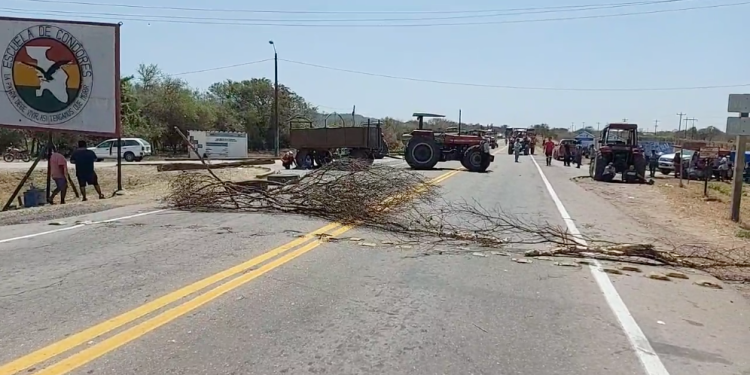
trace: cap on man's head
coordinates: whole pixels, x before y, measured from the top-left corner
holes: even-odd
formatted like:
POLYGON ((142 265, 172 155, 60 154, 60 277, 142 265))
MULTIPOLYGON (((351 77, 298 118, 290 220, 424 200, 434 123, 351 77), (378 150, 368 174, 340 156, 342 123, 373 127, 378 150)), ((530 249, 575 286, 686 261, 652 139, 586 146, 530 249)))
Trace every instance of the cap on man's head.
POLYGON ((78 147, 82 148, 87 147, 87 142, 84 140, 79 140, 78 143, 78 147))

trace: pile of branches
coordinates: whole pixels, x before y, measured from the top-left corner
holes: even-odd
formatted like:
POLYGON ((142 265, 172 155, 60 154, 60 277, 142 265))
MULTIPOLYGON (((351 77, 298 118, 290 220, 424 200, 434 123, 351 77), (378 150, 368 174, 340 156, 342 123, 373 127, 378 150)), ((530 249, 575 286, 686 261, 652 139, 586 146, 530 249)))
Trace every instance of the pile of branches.
POLYGON ((383 226, 395 220, 404 204, 428 204, 436 199, 437 193, 423 176, 407 170, 378 165, 368 166, 356 161, 340 161, 315 170, 290 183, 275 183, 267 181, 232 182, 220 180, 216 177, 198 173, 185 172, 171 183, 167 201, 173 208, 191 210, 225 210, 273 213, 292 213, 315 217, 344 224, 383 226))
POLYGON ((487 209, 475 200, 452 201, 443 198, 438 185, 430 182, 421 174, 410 170, 377 164, 368 166, 354 161, 340 161, 310 172, 296 181, 285 183, 275 183, 267 181, 243 182, 223 181, 214 175, 186 172, 172 182, 167 202, 177 210, 232 211, 296 214, 347 224, 351 224, 383 230, 408 241, 439 244, 451 243, 457 246, 472 244, 492 248, 524 244, 551 244, 559 247, 545 252, 527 252, 528 256, 567 256, 618 260, 628 262, 680 266, 707 270, 724 267, 750 267, 750 259, 739 259, 721 251, 711 250, 703 245, 681 246, 678 252, 659 250, 650 244, 623 244, 570 234, 566 228, 546 222, 539 222, 538 218, 509 213, 501 208, 487 209), (589 245, 580 247, 581 240, 589 245))

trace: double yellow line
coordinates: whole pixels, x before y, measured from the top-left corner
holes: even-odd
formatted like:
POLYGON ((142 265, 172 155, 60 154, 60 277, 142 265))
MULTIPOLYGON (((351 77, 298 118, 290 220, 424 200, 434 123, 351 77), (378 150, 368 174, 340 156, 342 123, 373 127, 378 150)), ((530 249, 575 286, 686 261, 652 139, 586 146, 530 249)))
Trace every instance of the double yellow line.
MULTIPOLYGON (((62 360, 35 372, 36 375, 56 375, 65 374, 86 364, 182 316, 296 258, 321 245, 320 235, 327 234, 334 237, 351 230, 354 226, 332 223, 307 234, 302 237, 271 250, 257 257, 163 296, 157 299, 29 354, 4 365, 0 366, 0 375, 13 375, 53 358, 167 306, 202 290, 227 279, 232 279, 189 300, 110 337, 88 347, 62 360), (259 264, 264 264, 255 270, 251 269, 259 264)), ((461 170, 454 170, 430 180, 428 184, 438 184, 461 172, 461 170)))

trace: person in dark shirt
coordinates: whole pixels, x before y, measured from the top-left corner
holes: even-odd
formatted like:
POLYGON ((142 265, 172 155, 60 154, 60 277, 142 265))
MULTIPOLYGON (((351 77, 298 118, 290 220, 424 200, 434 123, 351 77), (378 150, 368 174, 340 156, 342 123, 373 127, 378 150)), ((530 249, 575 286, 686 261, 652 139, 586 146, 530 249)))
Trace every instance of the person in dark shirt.
POLYGON ((97 157, 95 153, 87 148, 87 144, 85 140, 78 141, 78 149, 73 152, 70 158, 71 163, 75 164, 76 175, 80 188, 83 202, 87 200, 85 187, 88 185, 93 185, 99 196, 99 200, 105 198, 101 191, 98 181, 98 177, 95 171, 94 167, 97 157))
POLYGON ((653 178, 655 177, 655 172, 658 166, 658 160, 659 158, 656 152, 656 150, 651 150, 651 154, 647 159, 650 177, 653 178))

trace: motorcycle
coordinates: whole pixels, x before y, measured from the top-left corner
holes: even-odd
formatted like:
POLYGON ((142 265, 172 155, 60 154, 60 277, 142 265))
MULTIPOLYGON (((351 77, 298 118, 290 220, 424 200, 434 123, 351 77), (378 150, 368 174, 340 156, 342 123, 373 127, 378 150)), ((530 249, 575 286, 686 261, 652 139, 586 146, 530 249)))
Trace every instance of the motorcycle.
POLYGON ((10 147, 5 150, 3 154, 3 160, 6 162, 12 162, 18 159, 22 160, 23 162, 27 162, 31 161, 31 157, 28 151, 20 149, 10 147))

